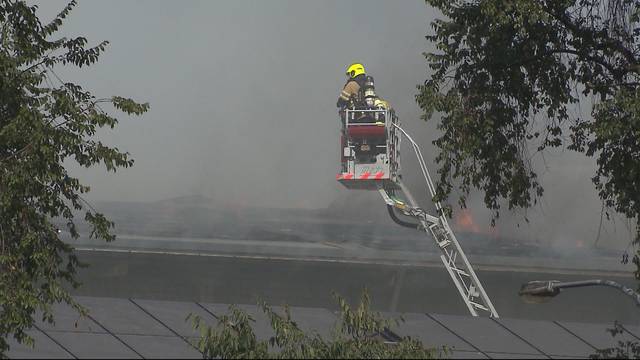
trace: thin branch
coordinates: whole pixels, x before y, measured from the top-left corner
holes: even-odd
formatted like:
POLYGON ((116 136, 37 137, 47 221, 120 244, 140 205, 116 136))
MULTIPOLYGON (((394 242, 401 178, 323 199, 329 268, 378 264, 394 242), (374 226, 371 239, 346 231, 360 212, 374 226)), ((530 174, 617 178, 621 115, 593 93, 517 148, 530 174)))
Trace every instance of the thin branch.
POLYGON ((594 243, 594 247, 597 249, 600 238, 603 222, 604 211, 605 207, 605 203, 603 200, 602 204, 599 224, 598 231, 596 239, 594 243))
POLYGON ((573 33, 573 35, 584 39, 600 40, 602 42, 595 48, 600 50, 613 49, 620 53, 627 61, 631 65, 629 70, 633 67, 640 65, 633 51, 627 48, 620 40, 598 36, 591 31, 583 28, 571 21, 561 9, 550 9, 542 5, 541 9, 557 20, 573 33))

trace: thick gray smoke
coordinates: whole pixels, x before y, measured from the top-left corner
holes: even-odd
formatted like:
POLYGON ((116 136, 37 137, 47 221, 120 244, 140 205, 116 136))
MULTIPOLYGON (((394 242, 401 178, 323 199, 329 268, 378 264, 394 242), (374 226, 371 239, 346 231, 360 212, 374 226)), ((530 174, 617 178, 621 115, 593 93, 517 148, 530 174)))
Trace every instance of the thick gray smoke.
MULTIPOLYGON (((429 71, 421 53, 433 48, 424 38, 436 13, 420 0, 379 1, 170 1, 83 1, 73 12, 63 31, 65 36, 83 35, 93 42, 109 40, 111 44, 99 63, 86 71, 59 70, 64 79, 79 81, 100 96, 120 95, 151 103, 151 111, 140 119, 123 119, 115 131, 102 134, 106 141, 130 152, 136 161, 135 167, 107 176, 102 169, 76 171, 92 188, 91 201, 154 201, 183 196, 201 195, 212 199, 218 204, 281 208, 323 209, 335 203, 357 202, 363 210, 382 206, 376 193, 348 192, 333 179, 338 168, 338 125, 335 104, 347 64, 361 60, 376 80, 378 92, 393 104, 406 128, 420 141, 428 158, 433 160, 434 125, 421 122, 415 101, 416 85, 426 80, 429 71)), ((595 240, 600 217, 600 204, 589 180, 593 170, 593 161, 567 153, 547 159, 548 171, 542 176, 547 193, 543 204, 529 212, 530 224, 504 213, 499 225, 500 235, 549 244, 591 245, 595 240)), ((414 159, 405 148, 403 169, 407 180, 421 198, 425 195, 414 159)), ((629 238, 628 233, 605 223, 600 245, 624 247, 629 238)), ((469 203, 474 221, 485 230, 489 219, 479 196, 469 203)), ((65 1, 39 2, 42 16, 47 20, 63 6, 65 1)))
MULTIPOLYGON (((100 63, 85 72, 65 73, 65 78, 81 81, 100 95, 120 94, 151 103, 152 109, 143 119, 123 120, 117 131, 105 137, 131 152, 137 161, 135 168, 107 178, 98 170, 83 174, 93 185, 93 199, 152 200, 185 195, 200 194, 227 201, 262 206, 298 207, 316 208, 326 206, 333 198, 344 195, 334 179, 338 150, 335 100, 343 83, 345 67, 352 61, 362 61, 376 78, 382 93, 394 103, 408 121, 415 121, 417 108, 414 102, 415 85, 423 79, 425 67, 421 54, 426 44, 424 37, 429 21, 429 11, 421 1, 394 4, 389 2, 295 1, 266 2, 258 1, 199 2, 151 1, 102 3, 86 1, 77 6, 64 29, 64 35, 82 34, 95 41, 106 39, 112 42, 100 63)), ((53 14, 65 1, 48 1, 40 4, 42 14, 53 14)))

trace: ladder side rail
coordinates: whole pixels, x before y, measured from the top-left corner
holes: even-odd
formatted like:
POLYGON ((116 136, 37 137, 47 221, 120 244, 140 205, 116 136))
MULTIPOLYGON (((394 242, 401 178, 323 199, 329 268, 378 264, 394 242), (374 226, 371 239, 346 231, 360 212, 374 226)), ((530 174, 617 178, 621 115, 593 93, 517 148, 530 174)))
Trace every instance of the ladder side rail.
MULTIPOLYGON (((442 207, 440 201, 436 202, 436 207, 440 213, 440 218, 445 231, 449 234, 450 238, 464 265, 467 268, 475 286, 477 287, 482 299, 489 308, 493 317, 497 318, 498 315, 493 305, 466 256, 449 225, 445 215, 442 212, 442 207)), ((404 129, 397 125, 394 126, 401 131, 412 145, 418 158, 419 164, 432 198, 435 196, 435 188, 420 149, 418 145, 404 129)), ((417 204, 413 198, 408 196, 408 200, 417 206, 417 204)), ((402 186, 402 190, 406 195, 410 194, 404 186, 402 186)))
MULTIPOLYGON (((439 256, 444 266, 449 274, 461 297, 465 304, 468 308, 471 315, 474 316, 478 316, 477 312, 474 308, 469 299, 467 288, 463 281, 452 268, 452 266, 449 262, 446 255, 446 251, 439 246, 437 247, 444 253, 439 256)), ((410 192, 403 182, 399 181, 399 185, 402 191, 407 198, 408 202, 414 207, 418 205, 410 192)), ((426 229, 429 227, 423 219, 419 219, 422 226, 426 229)), ((439 245, 439 238, 432 233, 431 234, 438 245, 439 245)))
MULTIPOLYGON (((431 234, 442 253, 441 259, 463 300, 469 309, 472 316, 479 316, 473 305, 471 299, 480 296, 480 298, 485 304, 482 309, 488 308, 492 317, 499 318, 497 313, 475 273, 472 267, 466 258, 463 251, 455 238, 449 242, 455 245, 452 250, 447 244, 443 247, 441 237, 436 234, 431 228, 429 233, 431 234), (463 260, 462 264, 465 269, 459 269, 455 262, 459 253, 463 260), (472 290, 471 286, 475 287, 476 295, 472 290), (468 280, 471 284, 467 284, 468 280)), ((415 200, 404 184, 400 183, 401 189, 413 207, 417 207, 415 200)), ((424 218, 419 218, 422 226, 428 230, 428 225, 424 218)), ((447 236, 452 234, 447 228, 441 227, 447 232, 447 236)), ((435 223, 439 226, 443 225, 435 223)))
MULTIPOLYGON (((464 303, 468 307, 469 311, 472 316, 478 316, 476 309, 486 311, 490 310, 485 306, 477 306, 475 301, 472 300, 478 296, 477 287, 473 287, 473 281, 464 270, 458 268, 455 262, 457 255, 457 250, 451 248, 446 243, 443 247, 441 243, 443 233, 438 233, 433 230, 434 226, 444 230, 440 223, 440 219, 426 214, 422 210, 420 215, 413 214, 419 221, 424 230, 431 235, 436 242, 442 253, 440 258, 445 268, 449 274, 464 303)), ((395 205, 395 203, 381 186, 379 190, 385 202, 389 205, 395 205)), ((405 195, 410 203, 413 199, 412 195, 405 186, 401 182, 399 186, 404 189, 405 195)), ((413 206, 412 210, 421 209, 413 206)), ((411 204, 416 206, 415 202, 411 204)))
POLYGON ((472 267, 466 255, 462 249, 454 233, 450 228, 448 223, 442 224, 447 228, 448 232, 452 239, 452 242, 458 253, 462 261, 469 270, 469 274, 473 280, 474 283, 478 289, 480 296, 487 306, 491 311, 493 317, 498 318, 498 314, 487 293, 472 267))
POLYGON ((440 256, 440 257, 447 271, 452 279, 454 279, 454 283, 459 292, 463 299, 471 315, 475 317, 479 316, 477 312, 472 303, 468 297, 466 292, 458 276, 457 277, 447 260, 444 254, 440 256))

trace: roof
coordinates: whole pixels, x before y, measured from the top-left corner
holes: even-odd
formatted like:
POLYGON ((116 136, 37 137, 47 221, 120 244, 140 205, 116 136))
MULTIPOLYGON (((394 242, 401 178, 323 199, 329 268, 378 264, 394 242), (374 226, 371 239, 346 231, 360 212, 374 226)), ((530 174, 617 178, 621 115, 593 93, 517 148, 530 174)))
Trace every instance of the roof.
MULTIPOLYGON (((211 324, 215 323, 214 315, 226 312, 228 305, 223 304, 95 297, 76 297, 78 302, 89 309, 89 317, 81 318, 70 306, 59 304, 54 307, 56 326, 39 321, 29 333, 35 340, 35 350, 10 340, 11 348, 8 354, 10 358, 86 358, 90 357, 115 358, 203 358, 194 345, 198 334, 185 319, 191 312, 211 324)), ((403 315, 405 322, 393 330, 397 335, 415 337, 428 346, 449 345, 453 350, 453 357, 474 358, 540 358, 587 357, 597 349, 614 346, 619 339, 639 340, 640 328, 626 325, 624 334, 614 338, 606 331, 613 324, 598 324, 552 321, 476 318, 465 316, 411 313, 403 315)), ((293 318, 303 330, 314 330, 323 335, 329 335, 337 318, 332 311, 322 308, 294 307, 290 309, 293 318)), ((272 333, 265 315, 254 305, 241 305, 242 308, 254 316, 256 320, 254 328, 259 339, 267 339, 272 333)))

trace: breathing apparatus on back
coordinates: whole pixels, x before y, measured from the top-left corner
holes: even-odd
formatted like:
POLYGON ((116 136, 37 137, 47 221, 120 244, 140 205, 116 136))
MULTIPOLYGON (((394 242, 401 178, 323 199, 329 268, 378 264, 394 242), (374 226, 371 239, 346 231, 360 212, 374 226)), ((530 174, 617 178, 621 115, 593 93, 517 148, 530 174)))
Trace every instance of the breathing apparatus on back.
POLYGON ((363 94, 365 103, 368 108, 373 108, 377 96, 375 92, 375 86, 373 77, 369 76, 366 76, 365 81, 363 87, 363 94))

